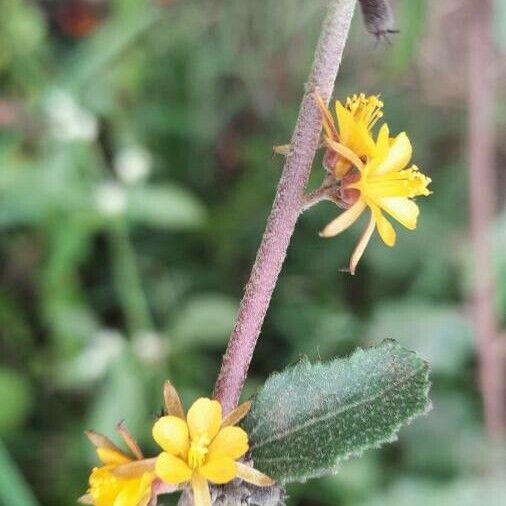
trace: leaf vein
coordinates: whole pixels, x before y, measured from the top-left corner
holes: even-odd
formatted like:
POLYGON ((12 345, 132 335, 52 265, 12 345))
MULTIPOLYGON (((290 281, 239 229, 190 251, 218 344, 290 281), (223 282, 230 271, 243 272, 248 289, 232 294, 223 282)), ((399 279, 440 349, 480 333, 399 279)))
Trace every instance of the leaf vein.
POLYGON ((311 418, 302 424, 293 426, 279 433, 256 444, 252 444, 250 448, 252 451, 274 441, 278 441, 314 425, 336 417, 348 411, 373 401, 399 386, 403 385, 420 372, 419 368, 416 368, 413 372, 407 375, 397 382, 394 382, 386 388, 369 397, 364 398, 344 406, 336 411, 317 417, 311 418))

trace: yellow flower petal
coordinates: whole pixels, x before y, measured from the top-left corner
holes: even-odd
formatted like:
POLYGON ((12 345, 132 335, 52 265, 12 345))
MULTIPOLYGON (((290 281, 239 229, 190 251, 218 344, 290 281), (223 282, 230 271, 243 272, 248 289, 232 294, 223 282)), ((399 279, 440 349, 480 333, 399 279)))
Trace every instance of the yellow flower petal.
POLYGON ((419 215, 419 209, 416 203, 406 197, 384 197, 377 200, 378 205, 408 229, 413 230, 416 228, 418 215, 419 215))
POLYGON ((187 422, 192 440, 197 439, 200 435, 205 434, 211 439, 215 437, 220 428, 222 419, 222 409, 219 402, 206 398, 199 398, 190 408, 187 415, 187 422))
POLYGON ((337 100, 335 106, 339 129, 339 139, 341 143, 345 145, 353 151, 360 157, 365 156, 372 156, 375 151, 375 144, 370 134, 370 123, 367 121, 361 121, 360 118, 356 118, 352 111, 345 107, 337 100))
POLYGON ((212 504, 209 488, 208 484, 204 477, 200 476, 197 472, 193 477, 191 482, 193 494, 193 501, 195 506, 211 506, 212 504))
POLYGON ((229 426, 221 429, 217 436, 215 437, 209 446, 208 460, 210 461, 220 456, 226 456, 235 460, 243 456, 247 451, 249 447, 248 442, 248 435, 244 430, 238 427, 229 426))
POLYGON ((270 477, 251 467, 239 462, 236 463, 237 469, 237 476, 247 482, 260 487, 272 486, 275 482, 270 477))
POLYGON ((150 502, 151 498, 151 494, 146 496, 140 500, 137 506, 148 506, 148 505, 150 502))
POLYGON ((193 472, 185 462, 179 458, 169 453, 163 452, 157 458, 155 466, 155 473, 160 479, 167 483, 176 485, 190 480, 192 476, 193 472))
POLYGON ((101 447, 100 448, 96 448, 96 452, 99 459, 106 465, 113 464, 117 465, 126 463, 131 462, 132 459, 119 450, 109 448, 101 447))
POLYGON ((88 491, 93 500, 92 504, 96 506, 109 506, 113 504, 116 497, 121 492, 124 481, 112 475, 111 472, 115 467, 114 465, 108 465, 94 468, 89 478, 89 485, 90 487, 88 491))
POLYGON ((376 227, 376 223, 372 213, 368 224, 355 248, 351 257, 349 266, 349 270, 351 274, 355 274, 356 268, 365 250, 376 227))
POLYGON ((394 229, 390 223, 385 217, 379 208, 375 205, 370 205, 378 230, 380 236, 386 245, 393 247, 396 241, 396 233, 394 229))
POLYGON ((189 446, 189 434, 188 427, 185 421, 178 417, 174 416, 164 416, 156 421, 152 429, 152 434, 154 439, 163 450, 174 455, 179 456, 186 457, 189 446))
POLYGON ((139 487, 140 495, 140 499, 137 506, 145 506, 149 503, 152 496, 152 484, 156 477, 155 473, 144 473, 141 478, 139 487))
POLYGON ((135 478, 137 479, 124 480, 124 484, 121 491, 116 498, 112 506, 138 506, 140 502, 151 495, 151 486, 152 478, 144 479, 141 477, 135 478))
POLYGON ((365 125, 357 124, 355 127, 355 139, 350 143, 350 147, 352 147, 361 157, 365 156, 370 157, 374 155, 376 151, 376 146, 374 141, 369 131, 365 125))
POLYGON ((349 208, 332 221, 320 232, 320 236, 325 238, 332 237, 344 231, 357 220, 366 207, 366 203, 361 199, 359 199, 349 208))
POLYGON ((151 499, 151 495, 144 497, 138 504, 137 506, 148 506, 148 503, 149 505, 151 499))
POLYGON ((232 458, 224 457, 220 457, 215 459, 211 459, 203 466, 199 468, 199 473, 212 483, 223 484, 229 482, 236 476, 236 463, 232 458))
POLYGON ((389 136, 389 127, 385 122, 381 127, 378 133, 376 144, 378 155, 382 154, 386 155, 391 146, 389 136))
POLYGON ((325 140, 326 145, 332 150, 339 154, 342 157, 348 160, 360 170, 362 171, 364 167, 363 163, 356 153, 346 145, 327 138, 325 140))
POLYGON ((338 135, 334 125, 334 122, 331 114, 327 106, 317 91, 315 94, 316 101, 322 115, 322 120, 323 126, 326 136, 333 139, 337 139, 338 135))
POLYGON ((340 140, 347 144, 352 137, 352 130, 354 123, 353 114, 346 108, 343 105, 340 101, 336 100, 335 107, 336 114, 340 136, 340 140))
POLYGON ((388 152, 386 157, 376 168, 372 173, 372 174, 376 176, 385 174, 389 172, 396 172, 405 168, 411 159, 412 153, 412 146, 405 132, 401 132, 395 139, 388 152))

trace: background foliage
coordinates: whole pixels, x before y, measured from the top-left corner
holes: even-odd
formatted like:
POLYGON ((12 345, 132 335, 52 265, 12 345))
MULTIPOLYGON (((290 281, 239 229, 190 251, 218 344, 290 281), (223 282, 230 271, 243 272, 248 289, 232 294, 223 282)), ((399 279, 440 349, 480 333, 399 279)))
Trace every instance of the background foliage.
MULTIPOLYGON (((21 506, 73 504, 86 487, 87 473, 95 458, 81 432, 88 427, 111 434, 115 423, 122 418, 150 449, 149 424, 161 406, 161 381, 170 377, 187 402, 210 391, 273 196, 283 159, 272 156, 271 145, 288 142, 323 15, 324 0, 221 0, 170 2, 155 9, 149 0, 0 0, 0 439, 0 503, 21 506)), ((326 359, 392 337, 433 364, 433 412, 401 432, 399 443, 343 463, 338 476, 289 487, 289 505, 350 506, 441 504, 449 505, 504 504, 506 492, 500 448, 486 446, 475 378, 475 354, 467 304, 469 247, 466 212, 466 117, 464 32, 459 21, 467 15, 464 1, 413 0, 393 3, 400 32, 390 44, 375 44, 356 17, 335 94, 340 98, 356 91, 381 92, 392 131, 409 131, 415 147, 415 162, 433 178, 434 196, 424 200, 418 232, 399 231, 398 247, 391 251, 374 238, 354 278, 340 273, 360 233, 359 226, 336 240, 321 240, 316 233, 337 211, 324 203, 301 218, 263 331, 245 396, 255 391, 269 374, 304 356, 326 359)), ((496 246, 497 306, 503 325, 506 320, 506 211, 491 226, 496 246)), ((497 108, 498 135, 504 140, 505 104, 501 96, 497 108)), ((506 3, 497 0, 495 20, 506 19, 506 3)), ((495 29, 498 46, 504 48, 504 22, 495 29)), ((321 168, 315 163, 312 186, 321 182, 321 168)), ((504 178, 501 174, 499 190, 504 205, 504 178)), ((497 159, 505 162, 504 142, 497 159)))

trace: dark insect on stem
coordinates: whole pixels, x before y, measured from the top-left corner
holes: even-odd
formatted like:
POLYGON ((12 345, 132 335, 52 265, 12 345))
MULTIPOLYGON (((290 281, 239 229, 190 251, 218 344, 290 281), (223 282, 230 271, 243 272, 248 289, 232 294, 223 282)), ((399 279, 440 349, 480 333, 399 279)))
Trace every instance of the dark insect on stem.
POLYGON ((393 13, 388 0, 359 0, 363 17, 363 20, 367 31, 375 36, 378 42, 382 38, 390 43, 388 35, 391 34, 399 33, 399 30, 395 28, 393 13))

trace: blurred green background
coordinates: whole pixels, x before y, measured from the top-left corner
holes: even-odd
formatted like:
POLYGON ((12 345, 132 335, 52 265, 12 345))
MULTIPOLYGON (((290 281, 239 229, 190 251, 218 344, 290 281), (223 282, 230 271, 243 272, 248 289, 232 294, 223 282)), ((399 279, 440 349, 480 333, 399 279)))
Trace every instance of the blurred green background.
MULTIPOLYGON (((88 473, 96 459, 82 431, 89 427, 113 436, 115 423, 124 418, 149 453, 155 450, 149 434, 150 424, 162 406, 161 385, 169 377, 188 405, 196 396, 210 394, 271 203, 284 159, 272 155, 272 145, 289 142, 324 12, 325 0, 184 0, 155 7, 149 0, 0 0, 0 505, 71 505, 86 490, 88 473)), ((337 214, 332 204, 324 202, 300 219, 259 343, 245 395, 251 394, 270 372, 281 369, 302 355, 323 359, 392 337, 432 362, 434 411, 401 431, 399 442, 345 463, 337 476, 289 488, 289 506, 506 505, 506 484, 500 477, 502 448, 486 443, 476 379, 476 358, 467 303, 470 277, 467 212, 465 20, 470 6, 464 1, 408 0, 392 2, 400 33, 387 45, 366 33, 357 11, 335 93, 337 99, 358 91, 381 93, 392 132, 407 130, 415 147, 414 160, 433 180, 434 195, 421 201, 420 227, 412 234, 399 229, 398 245, 391 251, 374 236, 354 278, 341 273, 361 231, 361 225, 333 240, 320 240, 318 230, 337 214)), ((506 323, 506 214, 504 209, 493 224, 498 315, 506 323)), ((495 38, 499 51, 506 48, 506 2, 495 1, 495 38)), ((504 95, 498 100, 496 114, 503 166, 506 116, 504 95)), ((313 169, 311 188, 322 179, 321 153, 313 169)), ((505 180, 502 174, 499 200, 504 207, 505 180)))

